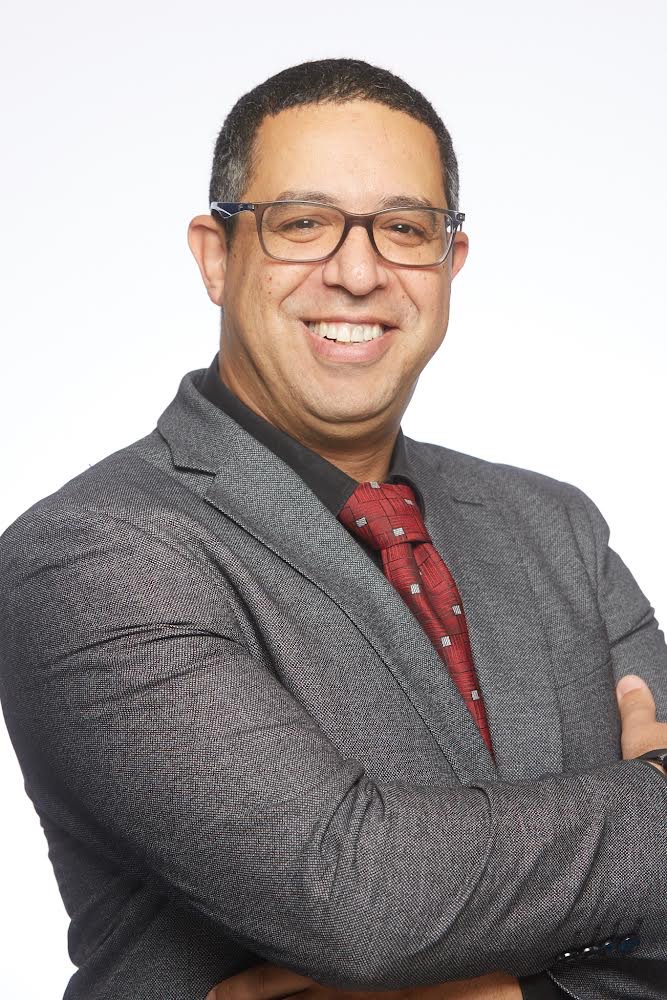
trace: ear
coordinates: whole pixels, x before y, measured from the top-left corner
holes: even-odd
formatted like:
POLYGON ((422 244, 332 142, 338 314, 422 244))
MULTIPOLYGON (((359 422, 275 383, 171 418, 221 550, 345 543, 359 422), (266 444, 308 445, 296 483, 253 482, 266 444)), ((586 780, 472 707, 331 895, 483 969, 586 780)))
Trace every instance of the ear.
POLYGON ((453 279, 458 272, 463 266, 467 257, 469 246, 469 242, 467 234, 461 231, 456 231, 454 238, 454 242, 450 257, 451 261, 451 278, 453 279))
POLYGON ((196 260, 210 299, 218 306, 223 306, 224 288, 228 251, 224 228, 210 215, 198 215, 190 221, 187 233, 189 247, 196 260))

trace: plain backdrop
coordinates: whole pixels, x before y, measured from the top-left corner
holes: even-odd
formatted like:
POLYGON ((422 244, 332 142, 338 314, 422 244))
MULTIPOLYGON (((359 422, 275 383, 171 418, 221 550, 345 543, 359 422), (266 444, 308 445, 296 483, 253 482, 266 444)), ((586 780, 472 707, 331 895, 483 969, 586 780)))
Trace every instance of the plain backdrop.
MULTIPOLYGON (((667 617, 665 477, 667 150, 664 100, 667 93, 667 6, 657 2, 423 2, 242 4, 207 2, 23 3, 5 4, 0 33, 2 122, 0 259, 2 283, 0 532, 25 509, 98 460, 151 431, 187 371, 208 366, 217 348, 219 310, 209 301, 185 239, 189 218, 207 210, 208 175, 216 134, 235 99, 269 75, 304 59, 337 56, 361 57, 400 74, 429 97, 452 133, 461 173, 461 203, 471 244, 468 261, 453 283, 451 318, 445 342, 424 373, 402 424, 407 435, 573 482, 593 497, 612 527, 612 541, 663 620, 667 617)), ((4 728, 0 724, 0 874, 0 994, 4 1000, 58 1000, 72 971, 66 952, 67 922, 47 856, 45 841, 4 728)))

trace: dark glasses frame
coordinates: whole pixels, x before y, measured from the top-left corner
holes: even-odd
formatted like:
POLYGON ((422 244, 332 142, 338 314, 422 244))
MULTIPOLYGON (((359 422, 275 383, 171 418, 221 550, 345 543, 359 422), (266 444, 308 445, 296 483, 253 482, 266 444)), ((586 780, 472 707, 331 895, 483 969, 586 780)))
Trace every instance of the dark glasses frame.
MULTIPOLYGON (((245 211, 254 213, 258 236, 263 252, 270 258, 289 263, 307 263, 323 261, 335 255, 343 244, 352 226, 359 225, 366 230, 372 247, 379 258, 397 267, 416 268, 433 267, 442 264, 446 259, 453 245, 455 233, 462 228, 462 224, 465 219, 465 213, 447 209, 424 206, 428 210, 449 217, 454 224, 449 245, 441 257, 429 265, 401 263, 390 260, 379 251, 374 238, 373 225, 376 218, 384 214, 395 213, 401 206, 393 207, 370 213, 349 213, 337 206, 305 200, 285 200, 259 203, 232 203, 215 201, 210 203, 210 214, 224 222, 245 211), (310 205, 316 207, 332 209, 340 213, 344 220, 341 236, 335 247, 328 253, 319 257, 299 260, 277 256, 266 249, 262 234, 262 219, 266 210, 272 206, 289 204, 310 205)), ((403 206, 404 209, 413 209, 419 206, 403 206)))

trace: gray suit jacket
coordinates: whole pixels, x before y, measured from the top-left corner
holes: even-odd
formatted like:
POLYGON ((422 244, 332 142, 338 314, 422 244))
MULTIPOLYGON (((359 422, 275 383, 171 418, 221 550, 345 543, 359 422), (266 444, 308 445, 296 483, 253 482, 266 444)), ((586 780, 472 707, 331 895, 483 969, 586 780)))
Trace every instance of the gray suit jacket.
POLYGON ((667 780, 647 762, 621 760, 614 681, 630 670, 646 678, 662 719, 667 718, 667 648, 647 600, 608 542, 607 525, 591 501, 576 488, 540 475, 405 438, 426 506, 426 524, 461 591, 496 755, 496 765, 426 634, 381 571, 294 471, 197 391, 203 369, 187 374, 154 432, 96 464, 21 515, 0 538, 0 693, 7 726, 49 844, 51 860, 70 919, 69 953, 79 968, 67 989, 66 1000, 201 1000, 216 981, 264 958, 343 989, 390 989, 475 976, 497 968, 522 976, 545 968, 574 998, 653 1000, 667 996, 661 971, 667 969, 667 780))

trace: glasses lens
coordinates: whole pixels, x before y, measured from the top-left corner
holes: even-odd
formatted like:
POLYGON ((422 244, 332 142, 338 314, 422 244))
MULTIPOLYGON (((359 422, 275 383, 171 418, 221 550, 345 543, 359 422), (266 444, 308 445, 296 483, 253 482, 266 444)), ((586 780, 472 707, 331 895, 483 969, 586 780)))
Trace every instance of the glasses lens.
POLYGON ((267 252, 278 258, 291 261, 304 261, 313 260, 324 256, 333 250, 341 236, 344 224, 344 218, 338 210, 332 207, 308 203, 284 202, 269 206, 264 212, 262 220, 262 237, 267 252))
POLYGON ((398 208, 379 213, 374 222, 374 236, 378 250, 388 261, 398 264, 428 266, 444 260, 453 239, 453 224, 450 217, 434 210, 417 208, 398 208))

